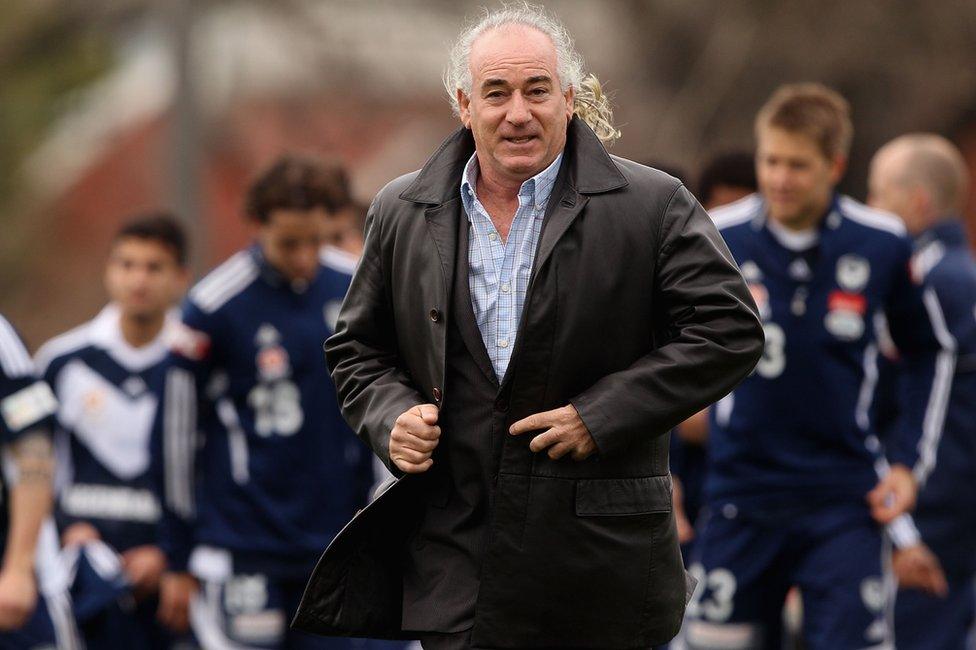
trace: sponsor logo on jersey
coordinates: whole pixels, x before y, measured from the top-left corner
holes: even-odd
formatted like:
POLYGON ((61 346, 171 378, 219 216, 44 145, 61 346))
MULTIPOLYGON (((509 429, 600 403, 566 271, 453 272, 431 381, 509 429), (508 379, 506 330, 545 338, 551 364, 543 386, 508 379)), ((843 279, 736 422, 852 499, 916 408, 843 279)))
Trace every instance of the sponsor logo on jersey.
POLYGON ((180 323, 170 329, 167 336, 167 344, 171 351, 189 360, 198 361, 205 359, 209 354, 211 343, 209 336, 182 323, 180 323))
POLYGON ((867 286, 870 276, 870 263, 864 258, 857 255, 843 255, 837 260, 836 276, 837 282, 840 287, 846 291, 851 292, 860 292, 867 286))
POLYGON ((824 322, 826 329, 837 338, 846 341, 853 341, 858 339, 863 335, 865 328, 865 315, 867 311, 867 299, 861 294, 838 291, 833 291, 828 298, 828 311, 825 317, 824 322))
POLYGON ((284 377, 288 375, 290 371, 290 365, 287 352, 279 345, 265 348, 259 350, 256 359, 256 363, 260 377, 264 381, 273 381, 284 377))

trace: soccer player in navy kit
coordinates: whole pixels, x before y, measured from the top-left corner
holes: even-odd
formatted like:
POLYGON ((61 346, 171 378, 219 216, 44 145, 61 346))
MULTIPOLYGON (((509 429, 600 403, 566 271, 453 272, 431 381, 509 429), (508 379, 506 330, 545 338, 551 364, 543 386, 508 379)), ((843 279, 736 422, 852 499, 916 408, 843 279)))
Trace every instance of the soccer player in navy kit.
POLYGON ((166 560, 156 541, 161 511, 151 458, 150 438, 159 400, 168 348, 166 339, 178 325, 178 314, 173 311, 188 285, 185 235, 173 216, 161 213, 141 216, 124 225, 114 236, 106 267, 105 286, 111 302, 94 319, 55 338, 43 346, 37 356, 38 367, 58 398, 56 442, 59 449, 57 516, 63 545, 70 548, 76 562, 86 562, 98 576, 90 578, 101 587, 96 591, 85 586, 86 571, 74 568, 79 623, 89 650, 100 648, 166 648, 177 642, 156 622, 159 582, 166 560), (109 588, 118 581, 120 589, 109 588))
POLYGON ((49 577, 60 583, 59 577, 49 572, 56 567, 57 543, 53 523, 47 520, 52 504, 53 455, 50 438, 57 402, 49 386, 38 377, 33 363, 22 342, 8 321, 0 315, 0 444, 13 460, 14 472, 5 467, 0 479, 0 549, 3 553, 0 568, 0 650, 74 650, 80 648, 66 593, 63 588, 51 588, 49 577))
POLYGON ((947 397, 945 426, 920 443, 922 458, 916 473, 921 486, 914 519, 921 534, 921 544, 897 551, 893 563, 900 587, 895 608, 896 643, 899 650, 964 650, 973 639, 976 612, 976 492, 970 488, 976 473, 976 265, 960 215, 968 195, 968 172, 962 155, 948 140, 932 134, 913 134, 897 138, 880 149, 871 163, 870 204, 900 215, 916 243, 911 270, 930 290, 925 297, 937 304, 944 317, 943 338, 958 351, 947 397))
POLYGON ((345 188, 331 168, 310 161, 286 156, 264 173, 250 189, 246 210, 256 243, 230 258, 191 289, 183 311, 183 331, 175 346, 166 383, 166 402, 160 418, 160 452, 165 462, 166 547, 173 572, 164 579, 163 618, 176 628, 186 623, 188 597, 196 593, 188 612, 196 636, 206 648, 359 648, 363 642, 312 637, 291 631, 288 626, 315 561, 337 532, 365 503, 372 480, 372 455, 349 430, 340 415, 321 345, 331 334, 354 267, 354 258, 334 248, 324 248, 346 225, 332 216, 346 199, 345 188))
POLYGON ((885 547, 884 526, 913 506, 916 488, 913 473, 923 429, 942 426, 941 396, 953 352, 939 347, 920 288, 908 276, 911 245, 899 220, 834 192, 843 173, 852 131, 847 103, 836 93, 818 84, 799 84, 780 88, 758 114, 756 166, 760 192, 712 213, 752 291, 764 323, 767 347, 753 375, 712 409, 706 499, 710 514, 699 534, 693 568, 702 581, 689 607, 684 635, 688 648, 778 648, 781 644, 781 611, 788 588, 798 585, 803 598, 805 643, 811 649, 891 648, 891 634, 886 620, 885 547), (907 361, 905 409, 899 430, 886 449, 877 437, 870 415, 877 351, 875 318, 885 314, 893 337, 907 361))

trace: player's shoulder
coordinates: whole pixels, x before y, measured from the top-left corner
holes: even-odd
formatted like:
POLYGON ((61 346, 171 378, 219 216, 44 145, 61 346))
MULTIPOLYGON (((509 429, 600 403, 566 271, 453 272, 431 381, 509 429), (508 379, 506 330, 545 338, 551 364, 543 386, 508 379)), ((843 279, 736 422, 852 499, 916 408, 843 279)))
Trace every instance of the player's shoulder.
POLYGON ((331 272, 351 277, 354 273, 359 259, 354 255, 348 252, 333 246, 324 246, 320 251, 320 264, 326 269, 331 272))
POLYGON ((760 194, 753 193, 732 203, 715 208, 708 212, 718 230, 725 234, 752 222, 756 217, 761 215, 764 209, 764 203, 760 194))
POLYGON ((235 254, 214 269, 195 285, 188 294, 189 302, 205 314, 215 313, 241 294, 258 278, 260 271, 257 261, 249 248, 235 254))
POLYGON ((33 374, 35 370, 34 364, 22 340, 10 322, 0 314, 0 368, 6 377, 19 377, 33 374))
POLYGON ((53 368, 77 356, 93 346, 93 333, 94 321, 90 320, 54 337, 42 345, 38 350, 35 356, 35 361, 38 372, 43 375, 53 368))
POLYGON ((841 215, 849 221, 866 232, 881 237, 893 237, 903 240, 907 240, 907 230, 902 221, 895 214, 868 206, 853 198, 845 195, 838 196, 837 206, 841 215))

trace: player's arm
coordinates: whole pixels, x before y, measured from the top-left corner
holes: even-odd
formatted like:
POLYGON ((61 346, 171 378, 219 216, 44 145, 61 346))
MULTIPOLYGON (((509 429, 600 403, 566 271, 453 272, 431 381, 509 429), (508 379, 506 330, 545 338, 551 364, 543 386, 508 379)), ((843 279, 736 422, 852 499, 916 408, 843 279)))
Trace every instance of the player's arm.
POLYGON ((625 369, 602 378, 571 401, 604 456, 625 448, 634 437, 662 434, 711 403, 721 398, 753 370, 763 351, 764 335, 752 298, 726 245, 709 216, 686 189, 680 186, 667 206, 658 250, 654 252, 658 266, 654 299, 662 329, 670 333, 669 339, 625 369))
POLYGON ((9 447, 15 469, 15 476, 11 477, 12 486, 9 491, 10 505, 10 520, 7 544, 0 573, 0 629, 15 629, 23 625, 36 606, 37 588, 34 573, 35 550, 41 525, 51 511, 53 495, 52 481, 53 471, 53 458, 49 432, 43 429, 36 429, 26 433, 9 447))
POLYGON ((0 630, 16 629, 24 624, 36 606, 37 588, 34 572, 35 551, 41 524, 51 511, 53 462, 50 441, 50 433, 57 404, 48 384, 35 378, 34 365, 19 339, 5 320, 0 319, 0 437, 4 442, 5 480, 9 488, 9 523, 7 544, 0 567, 0 630))
POLYGON ((158 617, 163 624, 176 631, 184 631, 189 627, 188 612, 190 599, 197 589, 197 583, 187 571, 187 563, 193 544, 195 512, 194 480, 198 425, 198 408, 214 368, 214 345, 219 336, 214 315, 205 313, 189 300, 184 308, 183 322, 170 346, 162 394, 153 427, 152 440, 152 461, 156 487, 162 508, 158 532, 159 547, 166 559, 165 572, 159 577, 160 599, 158 617))
POLYGON ((888 451, 891 469, 868 496, 874 518, 885 525, 914 507, 919 482, 924 480, 932 462, 944 422, 949 392, 955 367, 956 351, 955 339, 947 328, 941 299, 931 285, 920 285, 911 279, 909 269, 910 243, 904 239, 901 264, 886 307, 886 315, 892 339, 902 356, 901 412, 893 430, 888 451))
MULTIPOLYGON (((406 437, 410 426, 424 434, 436 424, 436 406, 425 405, 428 416, 434 421, 425 425, 422 417, 408 417, 408 412, 427 401, 414 386, 400 366, 393 318, 388 300, 389 288, 386 284, 382 263, 381 236, 381 220, 377 218, 379 197, 369 209, 365 229, 366 235, 364 252, 339 315, 335 333, 326 342, 326 353, 343 415, 357 435, 366 442, 389 469, 399 476, 403 473, 390 458, 390 441, 395 428, 406 437)), ((437 444, 433 437, 428 443, 437 444)))

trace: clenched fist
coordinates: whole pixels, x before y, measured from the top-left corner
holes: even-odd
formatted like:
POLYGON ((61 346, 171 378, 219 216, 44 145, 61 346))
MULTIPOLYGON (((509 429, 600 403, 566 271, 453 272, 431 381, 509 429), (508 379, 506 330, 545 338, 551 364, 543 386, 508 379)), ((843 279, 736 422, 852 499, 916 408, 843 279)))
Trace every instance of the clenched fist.
POLYGON ((421 473, 426 471, 434 464, 431 456, 438 443, 441 431, 437 425, 439 414, 438 407, 432 404, 421 404, 413 407, 399 416, 396 420, 390 436, 389 455, 392 462, 405 473, 421 473))

